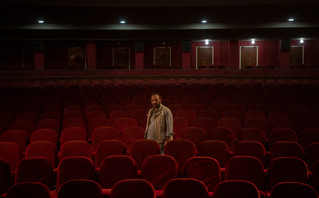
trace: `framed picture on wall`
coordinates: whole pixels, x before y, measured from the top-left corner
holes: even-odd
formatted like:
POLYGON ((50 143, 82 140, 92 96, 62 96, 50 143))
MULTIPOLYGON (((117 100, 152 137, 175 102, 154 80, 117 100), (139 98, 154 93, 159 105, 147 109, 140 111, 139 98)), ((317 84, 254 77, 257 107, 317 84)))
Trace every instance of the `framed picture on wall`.
POLYGON ((70 47, 69 50, 69 68, 72 69, 86 69, 86 48, 82 47, 70 47))
POLYGON ((196 47, 196 69, 203 68, 208 68, 214 65, 214 50, 213 46, 200 46, 196 47))
POLYGON ((240 60, 239 61, 240 65, 240 69, 249 68, 253 68, 258 66, 258 46, 240 46, 240 57, 239 55, 240 60))
POLYGON ((130 69, 130 48, 126 47, 115 47, 117 48, 112 48, 113 61, 112 62, 114 68, 121 69, 130 69))
POLYGON ((171 48, 169 47, 154 47, 153 64, 155 66, 164 67, 171 66, 171 48))

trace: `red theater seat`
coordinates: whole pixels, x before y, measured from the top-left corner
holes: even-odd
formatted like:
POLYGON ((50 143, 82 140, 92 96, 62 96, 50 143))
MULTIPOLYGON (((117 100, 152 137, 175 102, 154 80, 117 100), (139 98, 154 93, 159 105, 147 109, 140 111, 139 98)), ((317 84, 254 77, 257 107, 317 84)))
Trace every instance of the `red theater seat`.
POLYGON ((297 134, 296 134, 295 130, 294 130, 290 128, 276 128, 272 130, 269 132, 268 139, 268 143, 270 148, 275 142, 280 141, 290 141, 297 142, 298 140, 297 134))
POLYGON ((229 148, 225 142, 220 140, 208 140, 201 142, 198 148, 198 156, 204 156, 211 157, 217 160, 220 166, 220 167, 224 168, 227 161, 230 156, 230 153, 229 148))
POLYGON ((79 140, 72 140, 63 144, 60 149, 60 160, 61 160, 67 157, 74 156, 83 156, 87 157, 91 159, 92 157, 92 153, 91 146, 87 141, 79 140))
POLYGON ((84 179, 95 180, 95 175, 94 162, 89 158, 81 156, 75 156, 71 157, 68 157, 61 160, 58 166, 57 171, 57 182, 56 186, 58 190, 62 184, 70 180, 77 179, 84 179))
POLYGON ((101 126, 94 129, 92 135, 92 151, 95 152, 96 150, 96 148, 101 141, 109 139, 120 139, 120 133, 116 128, 108 126, 101 126))
POLYGON ((38 157, 42 157, 46 158, 51 161, 52 167, 56 167, 57 163, 57 149, 56 145, 51 142, 47 141, 35 141, 37 142, 33 142, 28 145, 25 152, 25 157, 27 158, 38 157))
POLYGON ((97 145, 95 159, 95 166, 96 168, 100 167, 100 163, 101 163, 103 159, 111 155, 126 155, 127 153, 127 149, 125 145, 122 141, 118 140, 103 140, 97 145))
POLYGON ((183 172, 183 176, 186 178, 192 178, 197 179, 205 183, 206 186, 210 192, 212 192, 214 188, 221 180, 221 172, 219 164, 217 160, 213 158, 209 157, 199 156, 195 156, 197 157, 192 157, 187 160, 186 161, 184 165, 183 172))
POLYGON ((6 195, 6 198, 22 198, 20 197, 27 198, 50 198, 51 195, 50 192, 49 188, 45 185, 39 182, 24 182, 26 183, 21 183, 15 184, 9 188, 9 189, 6 195))
POLYGON ((188 123, 189 123, 193 122, 196 118, 197 116, 195 111, 191 110, 183 109, 185 110, 179 110, 176 112, 176 116, 179 117, 183 117, 187 119, 188 123))
POLYGON ((16 166, 20 159, 21 155, 20 149, 18 144, 17 144, 13 142, 0 142, 0 159, 3 160, 4 160, 9 163, 11 171, 13 172, 16 170, 16 166))
POLYGON ((206 140, 206 131, 203 129, 199 127, 187 127, 183 129, 182 129, 181 133, 182 133, 181 139, 187 139, 193 142, 196 148, 198 148, 198 147, 201 142, 206 140))
POLYGON ((174 139, 180 139, 181 137, 181 132, 183 128, 188 127, 189 124, 188 123, 187 119, 183 117, 173 117, 173 125, 174 139))
POLYGON ((156 195, 155 190, 152 184, 146 180, 140 179, 125 179, 116 183, 113 187, 111 193, 111 197, 114 198, 134 197, 143 198, 156 198, 156 195))
POLYGON ((178 165, 177 161, 172 157, 167 155, 153 155, 148 157, 143 161, 141 169, 141 175, 142 179, 144 179, 148 181, 153 185, 156 190, 162 190, 164 186, 168 181, 177 177, 177 173, 178 165))
POLYGON ((52 189, 54 180, 53 177, 53 169, 52 162, 48 159, 44 157, 34 157, 30 158, 27 158, 21 159, 17 165, 16 171, 15 174, 15 183, 32 182, 39 182, 45 184, 48 188, 52 189))
POLYGON ((319 142, 319 128, 306 128, 300 132, 299 136, 299 140, 301 144, 304 148, 308 146, 308 145, 312 143, 319 142))
POLYGON ((38 129, 34 131, 33 131, 30 138, 30 143, 32 143, 38 141, 49 141, 56 145, 57 144, 58 136, 58 132, 52 129, 38 129))
POLYGON ((62 146, 65 143, 72 140, 81 140, 86 141, 87 139, 87 132, 85 128, 81 127, 69 127, 62 130, 61 135, 60 145, 62 146))
POLYGON ((224 141, 231 150, 236 140, 234 133, 230 128, 224 127, 213 127, 210 132, 207 132, 207 139, 210 140, 219 140, 224 141))
POLYGON ((240 141, 236 144, 235 145, 233 149, 233 155, 236 156, 251 156, 255 157, 261 161, 264 165, 266 162, 266 150, 264 146, 264 145, 257 141, 251 140, 246 140, 244 141, 240 141))
POLYGON ((200 198, 208 198, 209 196, 208 190, 204 183, 196 179, 188 178, 177 178, 169 181, 165 186, 163 190, 163 198, 195 198, 193 197, 200 198))
POLYGON ((266 140, 265 133, 262 129, 254 127, 249 127, 245 128, 242 128, 240 131, 239 137, 239 141, 246 140, 252 140, 257 141, 263 144, 265 144, 266 140))
POLYGON ((222 118, 217 121, 217 127, 225 127, 231 129, 233 131, 235 139, 236 138, 238 138, 241 127, 241 124, 239 120, 235 118, 222 118))
POLYGON ((100 165, 99 178, 99 183, 103 189, 111 189, 115 183, 124 179, 133 179, 137 178, 137 169, 136 164, 133 158, 129 156, 125 155, 112 155, 103 159, 100 165))
POLYGON ((220 182, 215 188, 214 191, 213 198, 234 198, 232 197, 241 198, 259 198, 260 196, 257 188, 252 182, 241 180, 228 180, 220 182))
POLYGON ((315 189, 311 186, 307 184, 298 182, 282 182, 277 184, 271 189, 270 193, 270 197, 273 198, 281 198, 285 197, 294 198, 301 198, 299 197, 308 198, 318 198, 318 195, 315 189))
POLYGON ((307 183, 308 181, 308 169, 306 163, 302 160, 298 158, 292 157, 279 157, 270 161, 268 168, 269 185, 271 189, 272 187, 280 182, 292 181, 296 182, 307 183))
POLYGON ((62 184, 59 188, 57 194, 57 198, 72 198, 70 197, 79 198, 102 198, 102 190, 100 185, 96 182, 92 180, 86 179, 73 179, 75 180, 70 180, 62 184))
POLYGON ((17 130, 8 130, 3 133, 2 132, 1 138, 1 142, 13 142, 19 145, 19 147, 21 154, 23 154, 25 150, 25 147, 28 142, 28 138, 29 134, 25 131, 24 130, 20 130, 16 129, 17 130))
POLYGON ((11 185, 12 184, 10 164, 6 160, 2 159, 0 159, 0 196, 6 192, 11 185))
POLYGON ((270 148, 270 160, 271 160, 278 157, 295 157, 301 159, 305 159, 305 154, 304 150, 300 144, 296 142, 290 141, 278 141, 274 143, 273 143, 271 147, 270 148))
POLYGON ((252 182, 260 191, 265 191, 266 189, 266 175, 262 161, 261 161, 257 158, 250 156, 237 156, 230 158, 227 162, 225 169, 225 179, 228 180, 244 180, 252 182))
POLYGON ((144 139, 144 129, 138 126, 130 126, 123 128, 121 132, 121 139, 124 143, 129 151, 131 146, 133 142, 140 139, 144 139))
POLYGON ((154 140, 144 139, 140 139, 142 140, 136 140, 131 146, 130 155, 135 161, 137 165, 137 169, 140 170, 143 160, 147 157, 151 155, 156 155, 160 154, 160 147, 158 143, 154 140))

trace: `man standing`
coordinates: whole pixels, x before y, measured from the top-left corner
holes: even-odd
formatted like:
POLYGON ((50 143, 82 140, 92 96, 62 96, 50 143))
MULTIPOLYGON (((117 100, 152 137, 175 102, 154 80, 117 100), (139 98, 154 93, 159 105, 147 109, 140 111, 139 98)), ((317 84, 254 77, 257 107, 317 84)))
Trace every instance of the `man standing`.
POLYGON ((160 95, 156 93, 157 94, 152 94, 151 98, 151 102, 153 107, 149 110, 147 117, 147 121, 145 133, 144 138, 147 139, 151 139, 155 140, 159 143, 161 151, 161 154, 164 154, 164 147, 165 143, 173 139, 173 117, 171 112, 170 109, 165 106, 161 104, 161 97, 160 95))

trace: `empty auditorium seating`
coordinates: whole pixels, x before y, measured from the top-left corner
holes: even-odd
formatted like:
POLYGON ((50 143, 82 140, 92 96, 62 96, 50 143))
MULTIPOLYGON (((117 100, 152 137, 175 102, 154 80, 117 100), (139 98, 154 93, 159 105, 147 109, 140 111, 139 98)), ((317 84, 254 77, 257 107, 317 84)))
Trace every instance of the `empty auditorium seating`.
POLYGON ((235 139, 236 138, 238 138, 241 127, 241 124, 239 120, 235 118, 222 118, 217 121, 217 126, 220 127, 224 127, 229 128, 233 131, 235 139))
POLYGON ((304 130, 300 131, 299 136, 299 140, 301 144, 303 147, 307 147, 307 145, 308 145, 315 142, 319 142, 319 128, 305 128, 304 130))
POLYGON ((28 139, 29 134, 26 131, 17 129, 13 130, 12 128, 12 130, 8 130, 4 132, 1 136, 1 142, 13 142, 19 145, 19 149, 22 155, 23 152, 24 154, 25 148, 26 144, 27 145, 29 138, 28 139))
POLYGON ((309 170, 312 170, 317 160, 319 160, 319 142, 316 142, 312 143, 306 146, 304 150, 306 155, 306 162, 308 166, 309 170))
POLYGON ((52 129, 38 129, 34 131, 33 131, 30 138, 30 143, 37 141, 49 141, 53 143, 53 144, 57 144, 58 136, 58 132, 52 129))
POLYGON ((285 128, 276 128, 270 131, 268 137, 268 143, 271 148, 271 145, 278 141, 290 141, 297 142, 298 140, 297 134, 296 133, 294 129, 283 127, 285 128))
POLYGON ((121 110, 116 110, 114 111, 113 111, 109 113, 109 117, 108 117, 110 122, 111 122, 112 125, 117 119, 125 117, 129 117, 129 113, 127 111, 121 110))
POLYGON ((192 110, 185 109, 183 110, 179 110, 176 112, 176 116, 178 117, 182 117, 186 118, 186 119, 188 122, 189 123, 193 122, 196 118, 197 117, 196 112, 192 110))
POLYGON ((251 140, 244 140, 246 141, 241 141, 236 144, 233 149, 233 155, 236 156, 251 156, 255 157, 261 161, 264 165, 266 162, 266 150, 264 146, 264 145, 257 141, 251 140))
POLYGON ((32 121, 26 120, 16 120, 10 123, 10 127, 9 128, 13 130, 23 130, 25 131, 30 135, 34 129, 35 125, 32 121))
POLYGON ((128 151, 129 151, 131 146, 133 142, 139 139, 144 139, 144 129, 138 126, 130 126, 123 128, 121 132, 121 140, 123 141, 126 146, 128 151))
POLYGON ((188 125, 191 127, 199 127, 205 130, 205 132, 212 130, 210 129, 216 126, 216 121, 209 117, 197 117, 193 122, 188 125))
POLYGON ((36 129, 52 129, 56 131, 56 133, 59 133, 60 131, 60 125, 58 121, 54 119, 43 119, 41 120, 40 120, 36 123, 35 128, 36 129))
POLYGON ((198 149, 198 156, 204 156, 211 157, 217 160, 220 166, 221 167, 225 167, 225 165, 227 161, 230 156, 230 152, 229 148, 225 142, 220 140, 207 140, 200 143, 198 149))
POLYGON ((225 127, 215 127, 211 129, 211 131, 206 133, 208 141, 209 140, 219 140, 224 141, 231 150, 236 140, 234 132, 233 133, 232 129, 225 127))
POLYGON ((244 140, 253 140, 261 142, 263 144, 265 144, 266 140, 265 133, 262 129, 255 127, 246 127, 248 128, 243 128, 240 130, 239 139, 238 139, 239 141, 244 140))
POLYGON ((187 119, 183 117, 178 117, 174 116, 173 119, 173 125, 174 139, 180 139, 181 137, 181 132, 183 128, 188 127, 189 124, 188 123, 187 119))
POLYGON ((271 160, 278 157, 294 157, 302 159, 306 158, 305 157, 305 153, 303 148, 299 143, 291 141, 278 141, 274 143, 273 143, 271 147, 270 148, 270 160, 271 160))
POLYGON ((109 139, 120 139, 120 133, 116 128, 108 126, 101 126, 94 129, 92 135, 92 150, 93 152, 96 151, 96 148, 101 141, 109 139))
POLYGON ((114 121, 113 126, 113 127, 117 128, 121 133, 123 129, 130 126, 138 126, 138 122, 133 118, 123 117, 122 118, 118 118, 118 119, 114 121))
POLYGON ((260 129, 264 131, 265 135, 269 134, 268 133, 268 125, 265 119, 257 118, 247 118, 244 122, 243 127, 246 128, 251 127, 255 127, 260 129))

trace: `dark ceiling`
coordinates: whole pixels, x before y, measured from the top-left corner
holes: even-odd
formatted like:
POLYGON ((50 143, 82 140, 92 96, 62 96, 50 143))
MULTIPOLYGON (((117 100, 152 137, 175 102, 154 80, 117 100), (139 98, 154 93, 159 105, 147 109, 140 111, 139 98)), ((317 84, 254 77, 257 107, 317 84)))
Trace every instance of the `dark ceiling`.
POLYGON ((0 39, 28 39, 32 40, 39 39, 80 39, 123 40, 177 40, 220 39, 241 39, 258 38, 262 39, 287 37, 292 38, 319 38, 319 0, 301 0, 263 0, 259 1, 247 0, 238 1, 234 0, 187 1, 177 0, 152 1, 148 0, 126 0, 108 1, 96 0, 86 1, 82 0, 54 1, 33 0, 27 1, 9 0, 1 0, 0 5, 0 39), (45 24, 36 24, 39 18, 45 20, 45 24), (294 17, 296 22, 288 22, 288 17, 294 17), (119 24, 120 19, 126 20, 126 24, 119 24), (201 24, 202 19, 208 20, 208 24, 201 24))

